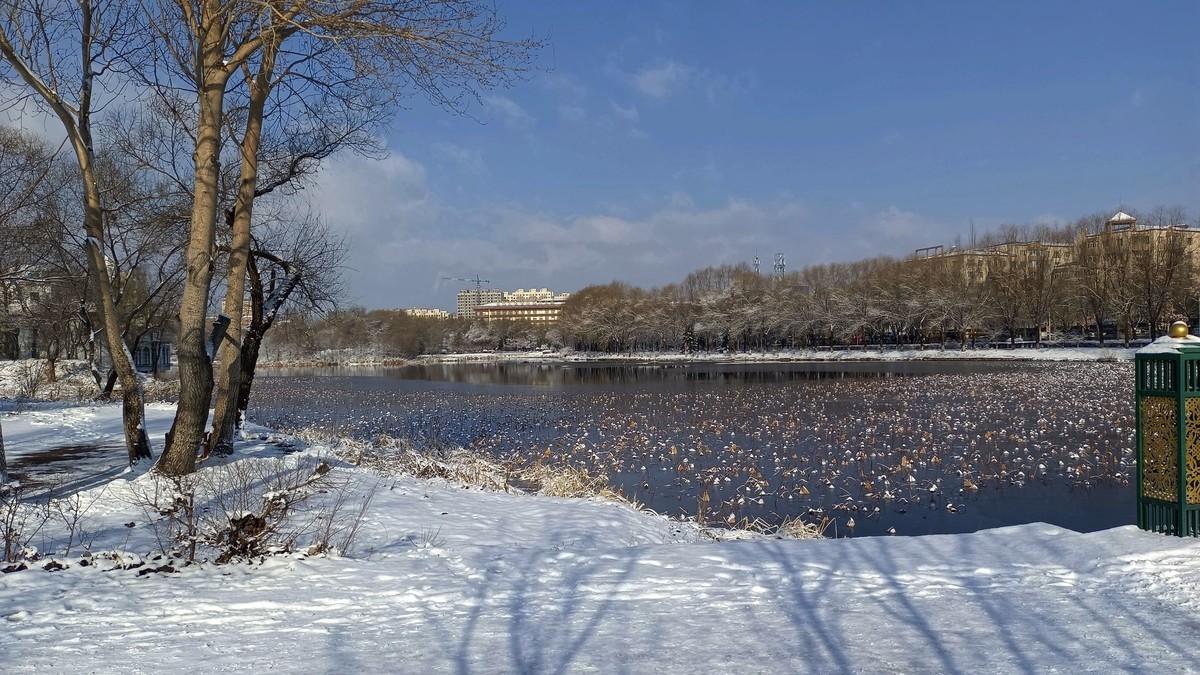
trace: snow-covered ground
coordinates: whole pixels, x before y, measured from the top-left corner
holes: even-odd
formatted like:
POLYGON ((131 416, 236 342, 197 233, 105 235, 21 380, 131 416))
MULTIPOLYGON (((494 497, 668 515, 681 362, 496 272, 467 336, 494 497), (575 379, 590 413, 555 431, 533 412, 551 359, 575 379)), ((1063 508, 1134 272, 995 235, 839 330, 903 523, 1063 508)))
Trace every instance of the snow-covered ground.
MULTIPOLYGON (((411 359, 417 363, 452 363, 506 361, 539 362, 764 363, 853 361, 976 360, 1101 361, 1131 361, 1136 350, 1119 347, 1083 347, 1059 346, 1036 348, 1029 342, 1018 348, 939 349, 935 346, 920 348, 890 348, 882 350, 870 345, 850 348, 820 349, 775 349, 767 351, 701 351, 688 353, 647 351, 613 353, 579 352, 572 350, 489 351, 425 355, 411 359)), ((264 368, 341 366, 346 367, 373 366, 401 366, 409 361, 384 355, 367 350, 328 350, 310 358, 275 360, 264 359, 259 366, 264 368)))
MULTIPOLYGON (((929 348, 892 349, 880 350, 870 346, 860 348, 824 350, 802 349, 738 352, 707 351, 686 353, 664 352, 644 352, 602 353, 546 350, 521 352, 487 352, 422 356, 414 361, 444 363, 507 360, 514 361, 585 362, 600 361, 661 362, 666 363, 708 362, 725 363, 768 363, 853 361, 975 360, 1099 361, 1132 361, 1137 350, 1118 347, 1071 347, 975 349, 969 350, 929 348)), ((348 365, 366 364, 361 361, 348 365)))
MULTIPOLYGON (((86 565, 78 541, 71 554, 54 556, 66 569, 45 571, 50 554, 63 548, 68 528, 52 519, 34 541, 45 556, 32 569, 0 575, 0 672, 258 672, 772 672, 1184 672, 1200 670, 1200 543, 1124 528, 1084 535, 1040 524, 959 535, 796 541, 766 539, 711 542, 692 526, 610 502, 488 492, 444 481, 389 475, 334 462, 353 502, 375 490, 353 550, 347 558, 296 553, 229 565, 192 565, 161 559, 154 514, 141 505, 153 479, 141 472, 119 473, 120 450, 112 466, 88 465, 108 479, 78 495, 86 511, 76 530, 86 534, 96 555, 86 565)), ((120 446, 119 406, 38 406, 1 418, 11 462, 51 447, 95 443, 120 446)), ((238 447, 238 462, 309 463, 329 450, 314 446, 273 460, 287 440, 260 428, 238 447)), ((170 422, 171 407, 152 404, 147 419, 157 446, 170 422)))

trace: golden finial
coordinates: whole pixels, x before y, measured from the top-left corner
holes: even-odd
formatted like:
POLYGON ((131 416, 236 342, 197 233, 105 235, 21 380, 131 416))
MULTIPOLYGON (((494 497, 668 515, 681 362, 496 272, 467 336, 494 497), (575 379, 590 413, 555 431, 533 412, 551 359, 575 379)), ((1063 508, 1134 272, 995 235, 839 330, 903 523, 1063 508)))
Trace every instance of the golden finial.
POLYGON ((1184 338, 1188 336, 1189 332, 1189 328, 1186 322, 1182 321, 1177 321, 1172 323, 1169 329, 1169 336, 1173 338, 1184 338))

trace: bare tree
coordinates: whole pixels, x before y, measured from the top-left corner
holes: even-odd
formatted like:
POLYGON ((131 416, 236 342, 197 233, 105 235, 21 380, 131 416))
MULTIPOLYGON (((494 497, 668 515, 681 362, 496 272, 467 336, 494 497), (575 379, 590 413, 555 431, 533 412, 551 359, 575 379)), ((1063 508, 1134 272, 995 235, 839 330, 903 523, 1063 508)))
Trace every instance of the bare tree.
MULTIPOLYGON (((134 353, 146 338, 156 339, 159 333, 169 329, 178 297, 177 290, 183 278, 180 266, 183 236, 183 224, 180 194, 171 192, 155 172, 148 171, 139 159, 126 153, 124 135, 131 132, 115 125, 106 125, 110 139, 116 140, 95 162, 96 174, 107 204, 103 213, 105 260, 113 297, 121 322, 120 329, 124 341, 134 353)), ((68 226, 80 217, 71 207, 82 200, 76 198, 56 200, 61 204, 50 219, 62 234, 58 237, 68 244, 59 249, 62 269, 85 269, 83 239, 68 226)), ((104 323, 95 316, 94 303, 86 303, 88 292, 85 282, 77 292, 78 313, 92 334, 92 326, 104 323)), ((102 398, 107 398, 116 380, 116 371, 109 372, 106 383, 98 368, 99 349, 89 353, 102 398)))
POLYGON ((1145 219, 1145 229, 1135 234, 1132 282, 1136 289, 1141 313, 1148 321, 1151 339, 1158 337, 1158 332, 1170 304, 1180 293, 1180 287, 1187 283, 1193 275, 1192 260, 1188 247, 1190 233, 1186 231, 1186 213, 1181 207, 1167 208, 1159 206, 1152 210, 1145 219))
POLYGON ((1041 323, 1045 319, 1048 331, 1051 327, 1051 311, 1062 295, 1062 282, 1057 260, 1053 254, 1053 249, 1040 245, 1033 245, 1022 251, 1023 258, 1017 266, 1019 272, 1021 291, 1024 303, 1024 313, 1033 324, 1039 328, 1035 330, 1035 342, 1040 347, 1042 339, 1041 323))
POLYGON ((988 258, 987 262, 988 268, 987 279, 992 315, 1006 335, 1011 344, 1019 337, 1027 322, 1026 305, 1023 293, 1023 272, 1020 268, 1020 261, 1010 255, 995 255, 988 258))
POLYGON ((1104 324, 1112 315, 1115 280, 1113 267, 1119 258, 1117 249, 1121 243, 1117 238, 1097 236, 1089 233, 1093 226, 1082 218, 1079 224, 1079 233, 1073 249, 1073 264, 1071 268, 1073 284, 1086 312, 1095 323, 1099 344, 1103 347, 1105 338, 1104 324))
MULTIPOLYGON (((45 146, 33 136, 0 125, 0 232, 6 245, 0 249, 0 335, 11 324, 7 317, 12 301, 21 295, 11 292, 15 284, 27 283, 30 272, 45 250, 36 221, 36 208, 40 202, 39 197, 55 193, 55 184, 51 178, 53 170, 53 159, 45 146)), ((0 492, 8 480, 7 465, 2 428, 0 424, 0 492)))
MULTIPOLYGON (((240 379, 246 368, 242 365, 244 301, 251 257, 253 205, 265 196, 297 189, 313 177, 322 160, 343 149, 369 156, 382 156, 370 132, 381 120, 386 107, 368 91, 360 91, 359 85, 323 88, 319 102, 305 101, 300 92, 293 92, 270 111, 264 111, 267 96, 279 86, 292 83, 287 78, 272 80, 272 51, 267 49, 257 74, 247 71, 247 119, 238 149, 240 176, 232 206, 225 211, 230 233, 229 253, 222 313, 231 319, 218 355, 221 364, 216 375, 216 397, 210 445, 219 455, 232 452, 234 431, 246 409, 239 407, 242 397, 240 379), (269 137, 266 122, 274 122, 269 137)), ((284 58, 282 71, 293 74, 303 64, 284 58)), ((319 249, 328 241, 318 236, 313 242, 319 249)), ((258 239, 272 241, 274 235, 258 239)))
POLYGON ((840 327, 844 325, 842 311, 847 302, 845 295, 847 269, 842 264, 827 264, 805 268, 801 274, 802 283, 808 290, 809 327, 811 335, 831 346, 837 342, 840 327))
POLYGON ((341 273, 346 253, 344 242, 333 237, 322 221, 313 215, 282 222, 264 230, 251 246, 248 269, 251 316, 238 362, 239 370, 236 409, 238 420, 242 420, 248 408, 261 347, 266 334, 276 323, 288 302, 302 309, 321 311, 333 308, 342 292, 341 273))
POLYGON ((12 80, 20 82, 28 93, 28 98, 60 121, 77 160, 83 196, 83 226, 88 270, 102 320, 107 346, 122 388, 125 438, 130 464, 151 456, 144 425, 144 397, 129 351, 122 338, 120 317, 116 306, 104 254, 103 202, 95 165, 95 145, 92 128, 97 80, 106 72, 110 61, 124 56, 118 52, 130 43, 127 5, 118 1, 82 0, 72 5, 52 0, 3 0, 0 4, 0 54, 11 70, 12 80))
MULTIPOLYGON (((170 86, 186 87, 196 95, 193 207, 180 312, 179 361, 181 384, 179 407, 158 469, 173 476, 192 472, 202 438, 213 381, 212 360, 205 346, 205 319, 213 273, 225 97, 232 76, 238 72, 266 73, 273 55, 289 51, 302 55, 318 51, 329 57, 316 72, 299 72, 297 77, 320 83, 325 78, 354 78, 371 83, 375 91, 401 93, 414 88, 450 110, 461 111, 479 88, 508 83, 527 66, 538 41, 510 41, 500 38, 503 27, 491 6, 470 0, 427 1, 361 0, 351 3, 300 1, 198 0, 175 2, 162 1, 143 4, 156 43, 155 66, 172 73, 170 86)), ((145 79, 154 86, 164 85, 159 70, 152 70, 145 79)))

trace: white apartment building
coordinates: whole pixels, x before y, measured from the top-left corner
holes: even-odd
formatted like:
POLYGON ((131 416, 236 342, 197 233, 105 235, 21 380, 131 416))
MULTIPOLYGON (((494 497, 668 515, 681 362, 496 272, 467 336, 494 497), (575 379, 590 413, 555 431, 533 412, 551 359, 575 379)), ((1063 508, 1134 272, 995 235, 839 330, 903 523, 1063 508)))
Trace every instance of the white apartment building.
POLYGON ((509 319, 520 318, 538 321, 557 321, 558 310, 571 294, 565 293, 557 293, 545 288, 540 289, 519 289, 510 293, 492 289, 460 290, 457 295, 457 309, 459 317, 470 318, 481 318, 488 321, 504 318, 509 319), (482 306, 487 306, 488 310, 483 310, 482 306))
POLYGON ((459 317, 471 319, 475 317, 475 307, 484 304, 504 301, 504 292, 494 289, 476 289, 474 290, 460 290, 457 294, 456 310, 459 317))
POLYGON ((446 319, 450 317, 451 313, 445 310, 424 308, 411 308, 403 310, 407 315, 414 317, 442 319, 446 319))

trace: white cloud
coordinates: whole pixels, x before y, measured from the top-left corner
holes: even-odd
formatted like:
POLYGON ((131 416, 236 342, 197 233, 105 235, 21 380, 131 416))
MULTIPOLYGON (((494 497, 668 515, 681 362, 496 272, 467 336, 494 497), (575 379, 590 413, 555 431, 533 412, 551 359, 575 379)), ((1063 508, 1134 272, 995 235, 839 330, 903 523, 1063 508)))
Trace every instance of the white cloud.
POLYGON ((698 179, 716 183, 724 180, 724 174, 715 161, 711 158, 701 165, 686 167, 676 172, 673 176, 677 179, 698 179))
POLYGON ((314 204, 334 231, 346 234, 348 249, 348 283, 354 301, 373 307, 392 307, 405 305, 398 290, 413 285, 409 268, 418 253, 410 243, 422 233, 434 229, 442 217, 441 208, 429 191, 424 166, 395 151, 382 161, 353 156, 330 162, 322 171, 319 182, 310 193, 314 204))
POLYGON ((916 213, 904 211, 893 205, 883 211, 875 213, 868 221, 868 229, 872 233, 888 239, 908 238, 928 230, 930 225, 931 221, 916 213))
POLYGON ((565 120, 573 122, 578 122, 586 119, 586 111, 583 107, 574 105, 560 105, 559 110, 560 116, 565 120))
POLYGON ((314 200, 330 223, 343 228, 353 236, 372 237, 389 230, 430 223, 437 217, 438 207, 428 189, 424 166, 398 153, 394 152, 382 161, 354 156, 333 162, 322 172, 319 183, 313 190, 314 200))
MULTIPOLYGON (((733 198, 717 203, 705 200, 703 193, 671 192, 640 206, 625 202, 572 215, 542 212, 511 204, 458 210, 430 192, 424 167, 398 153, 381 162, 352 158, 331 164, 313 195, 331 226, 349 234, 351 282, 356 301, 369 307, 453 306, 456 283, 441 281, 441 277, 470 277, 478 273, 498 288, 547 287, 566 292, 617 279, 648 288, 682 280, 688 273, 707 266, 750 261, 757 252, 766 261, 778 251, 787 254, 790 270, 812 263, 851 260, 884 253, 902 254, 908 249, 945 240, 931 219, 893 207, 877 212, 864 211, 858 225, 815 221, 800 198, 788 195, 765 199, 733 198)), ((454 147, 440 149, 454 155, 454 147)))
POLYGON ((628 107, 623 107, 615 102, 610 101, 610 105, 615 116, 620 119, 635 124, 639 121, 639 113, 635 104, 628 107))
POLYGON ((842 244, 843 260, 853 260, 882 255, 904 256, 921 247, 948 243, 961 233, 954 228, 922 214, 903 210, 893 204, 885 209, 865 216, 857 229, 857 236, 842 244))
POLYGON ((695 72, 693 68, 674 61, 667 61, 658 65, 642 69, 630 77, 635 88, 643 94, 653 99, 663 100, 677 93, 685 88, 695 72))
POLYGON ((1051 213, 1043 213, 1032 218, 1030 222, 1036 225, 1048 225, 1058 227, 1065 225, 1071 221, 1068 219, 1059 215, 1051 213))
POLYGON ((512 128, 526 128, 533 125, 536 120, 516 102, 504 96, 492 95, 484 98, 485 104, 492 110, 500 114, 506 125, 512 128))
POLYGON ((40 108, 34 98, 24 91, 3 84, 0 88, 0 97, 10 102, 0 108, 0 124, 32 134, 48 144, 57 145, 65 139, 66 133, 60 120, 55 116, 46 112, 40 108))
POLYGON ((610 69, 643 95, 655 101, 661 102, 688 91, 700 92, 711 104, 722 97, 744 94, 752 89, 758 80, 756 74, 750 70, 744 70, 732 76, 706 69, 692 66, 672 60, 666 60, 629 74, 614 69, 610 69))
MULTIPOLYGON (((756 253, 766 262, 778 251, 787 255, 789 270, 821 262, 850 261, 878 255, 905 255, 915 248, 951 241, 955 232, 929 217, 893 205, 881 210, 864 207, 848 214, 850 221, 828 222, 813 217, 800 197, 784 194, 771 198, 731 198, 715 204, 702 193, 678 191, 661 194, 649 203, 622 202, 571 215, 543 212, 512 204, 458 210, 431 192, 422 165, 397 153, 382 162, 353 157, 329 165, 313 195, 331 226, 350 235, 350 284, 358 302, 369 307, 453 306, 456 283, 441 281, 441 277, 470 277, 478 273, 498 288, 545 287, 567 292, 616 279, 647 288, 680 281, 689 273, 708 266, 751 261, 756 253)), ((447 145, 439 150, 453 156, 463 149, 447 145)))
POLYGON ((583 84, 573 75, 562 73, 550 73, 542 77, 538 77, 537 82, 555 99, 561 119, 571 122, 580 122, 586 120, 588 115, 585 103, 589 92, 588 87, 583 84))
POLYGON ((455 165, 471 174, 484 175, 488 173, 488 169, 481 152, 477 149, 465 148, 449 142, 439 141, 431 146, 436 155, 442 160, 455 165))
POLYGON ((795 199, 761 204, 736 198, 716 207, 698 208, 689 194, 677 192, 652 212, 639 216, 622 216, 600 213, 561 218, 545 214, 531 213, 509 206, 489 218, 498 225, 493 237, 504 254, 497 276, 526 277, 531 273, 544 275, 538 285, 561 285, 564 290, 575 290, 585 285, 617 279, 641 285, 652 286, 677 281, 696 269, 711 265, 749 261, 755 251, 783 246, 790 233, 806 223, 805 208, 795 199))
POLYGON ((683 209, 692 208, 694 205, 694 201, 690 195, 682 191, 675 191, 670 197, 669 206, 674 208, 683 209))
POLYGON ((578 102, 587 97, 589 91, 586 85, 582 84, 577 78, 571 75, 562 73, 550 73, 536 80, 545 88, 557 94, 569 102, 578 102))

